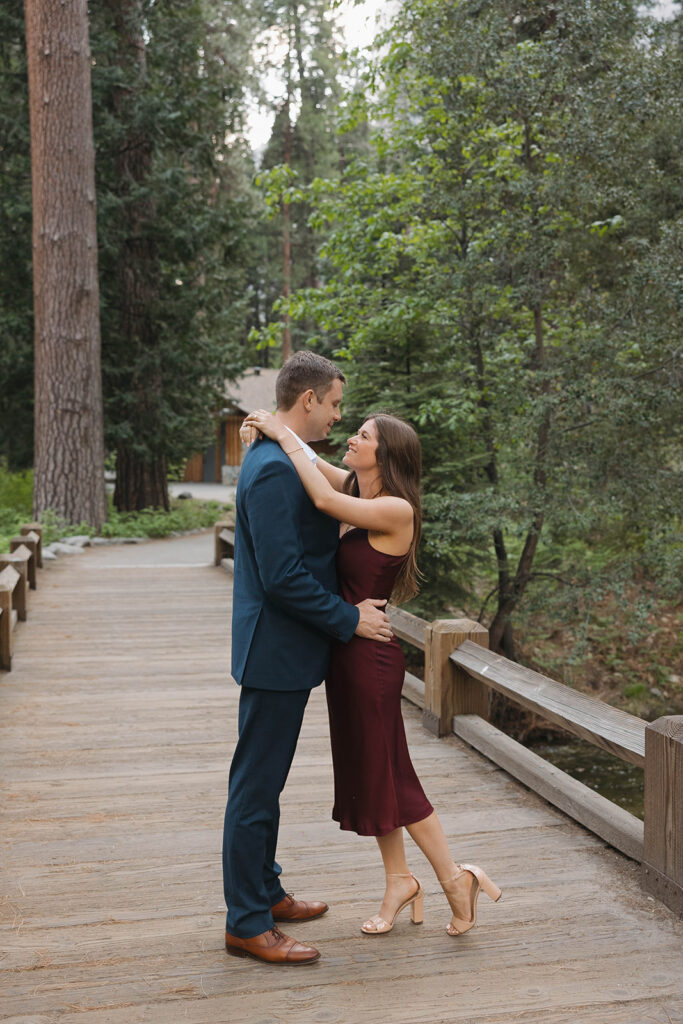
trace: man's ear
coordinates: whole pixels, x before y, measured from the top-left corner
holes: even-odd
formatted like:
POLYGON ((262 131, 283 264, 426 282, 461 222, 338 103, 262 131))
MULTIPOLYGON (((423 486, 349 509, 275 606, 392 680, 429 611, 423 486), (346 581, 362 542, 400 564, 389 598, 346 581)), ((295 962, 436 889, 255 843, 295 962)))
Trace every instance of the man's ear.
POLYGON ((315 397, 315 393, 313 389, 309 389, 302 393, 301 398, 305 412, 310 412, 313 407, 313 400, 315 397))

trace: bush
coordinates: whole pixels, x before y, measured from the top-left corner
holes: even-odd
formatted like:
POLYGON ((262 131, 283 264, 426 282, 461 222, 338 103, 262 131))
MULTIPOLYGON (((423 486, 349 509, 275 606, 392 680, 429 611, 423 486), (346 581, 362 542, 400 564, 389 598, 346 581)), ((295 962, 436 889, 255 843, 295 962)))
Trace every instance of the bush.
POLYGON ((192 499, 178 500, 171 500, 171 508, 169 512, 157 509, 148 509, 133 513, 121 513, 110 507, 109 515, 100 532, 103 537, 138 537, 161 538, 175 532, 182 532, 196 528, 212 526, 227 507, 215 501, 203 503, 192 499))
MULTIPOLYGON (((177 532, 212 526, 228 506, 215 501, 205 502, 189 499, 172 499, 169 513, 158 509, 149 509, 133 513, 120 513, 114 508, 110 496, 108 502, 108 517, 99 534, 105 538, 126 537, 138 537, 161 538, 177 532)), ((18 533, 22 524, 32 517, 33 470, 10 473, 4 463, 0 461, 0 550, 8 550, 10 539, 18 533)), ((80 534, 93 536, 98 532, 86 523, 70 524, 49 509, 42 515, 43 543, 47 545, 65 536, 80 534)))
POLYGON ((33 472, 29 470, 13 473, 9 472, 4 460, 0 460, 0 550, 7 550, 10 539, 18 533, 21 525, 32 518, 33 472))

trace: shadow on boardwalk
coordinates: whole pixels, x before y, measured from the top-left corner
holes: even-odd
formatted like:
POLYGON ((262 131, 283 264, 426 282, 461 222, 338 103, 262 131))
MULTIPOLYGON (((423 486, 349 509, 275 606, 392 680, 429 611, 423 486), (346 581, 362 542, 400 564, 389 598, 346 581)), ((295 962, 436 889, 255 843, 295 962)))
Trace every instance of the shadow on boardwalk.
POLYGON ((404 705, 409 741, 418 772, 446 827, 457 859, 482 863, 505 891, 498 905, 481 900, 479 927, 458 941, 446 936, 447 908, 428 866, 413 846, 408 857, 426 887, 425 925, 416 929, 404 914, 390 936, 362 937, 358 924, 378 907, 383 878, 374 840, 340 832, 329 816, 332 786, 324 696, 320 688, 312 696, 283 805, 280 852, 286 886, 300 895, 328 899, 332 911, 320 920, 288 929, 322 949, 322 961, 295 971, 226 957, 222 944, 223 906, 220 873, 220 845, 228 765, 234 745, 238 688, 228 679, 231 578, 209 566, 211 537, 153 543, 137 549, 101 548, 47 566, 31 599, 29 621, 18 630, 13 672, 0 675, 3 897, 0 1019, 22 1024, 195 1024, 297 1022, 460 1022, 464 1024, 671 1024, 683 1021, 683 924, 640 891, 636 867, 453 738, 439 741, 422 730, 417 710, 404 705))

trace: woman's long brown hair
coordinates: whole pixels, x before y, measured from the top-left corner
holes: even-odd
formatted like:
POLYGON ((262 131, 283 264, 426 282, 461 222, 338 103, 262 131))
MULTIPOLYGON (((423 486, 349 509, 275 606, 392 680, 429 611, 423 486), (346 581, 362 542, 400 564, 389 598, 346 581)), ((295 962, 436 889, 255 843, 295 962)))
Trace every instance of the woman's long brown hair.
MULTIPOLYGON (((367 414, 363 422, 374 421, 378 439, 376 457, 382 480, 382 489, 390 495, 405 498, 413 508, 414 528, 411 546, 396 578, 392 597, 398 604, 418 595, 420 574, 417 564, 416 552, 420 541, 422 517, 420 486, 422 463, 420 440, 412 426, 400 418, 388 413, 367 414)), ((355 471, 351 471, 344 484, 344 492, 359 497, 359 487, 355 471)))

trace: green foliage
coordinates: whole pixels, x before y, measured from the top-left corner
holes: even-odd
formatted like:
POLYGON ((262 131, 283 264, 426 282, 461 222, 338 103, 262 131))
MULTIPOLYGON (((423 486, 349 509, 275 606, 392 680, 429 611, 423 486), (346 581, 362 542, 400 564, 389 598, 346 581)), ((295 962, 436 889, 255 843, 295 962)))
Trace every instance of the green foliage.
POLYGON ((29 470, 14 472, 9 470, 5 461, 0 458, 0 550, 7 550, 10 539, 17 535, 22 524, 31 519, 32 511, 33 481, 33 472, 29 470))
MULTIPOLYGON (((284 205, 289 206, 291 269, 291 288, 317 287, 326 275, 325 262, 321 255, 319 230, 311 214, 313 209, 308 189, 316 179, 337 180, 343 163, 364 147, 365 127, 351 126, 347 115, 346 133, 339 131, 344 109, 350 98, 342 88, 345 70, 341 36, 334 19, 334 5, 327 0, 306 0, 295 5, 278 0, 263 0, 263 23, 268 26, 267 39, 277 38, 287 52, 276 68, 281 83, 271 135, 261 159, 261 170, 255 180, 265 207, 265 217, 257 240, 259 259, 253 286, 258 299, 251 339, 263 353, 261 361, 271 358, 268 350, 282 347, 281 299, 284 283, 283 259, 284 205)), ((304 314, 291 323, 293 350, 304 347, 313 324, 304 314)))
POLYGON ((147 509, 140 512, 120 513, 111 507, 107 521, 100 532, 102 537, 142 537, 157 538, 166 537, 175 532, 183 532, 199 528, 213 526, 227 507, 216 501, 202 502, 186 499, 172 501, 170 511, 166 512, 156 509, 147 509))
MULTIPOLYGON (((231 0, 172 0, 162 5, 142 0, 147 68, 144 84, 117 62, 120 43, 113 25, 117 4, 93 4, 89 10, 95 141, 106 436, 108 447, 130 442, 143 454, 152 452, 176 461, 201 448, 211 434, 211 411, 222 399, 224 380, 238 374, 244 364, 250 297, 246 276, 253 256, 250 234, 255 212, 251 184, 252 164, 242 133, 250 46, 256 22, 244 6, 231 0), (158 288, 146 314, 159 342, 155 345, 124 345, 117 280, 132 238, 145 235, 158 259, 158 288), (131 134, 138 141, 146 135, 152 146, 152 174, 135 188, 117 173, 117 157, 131 134), (153 199, 154 216, 131 233, 122 214, 142 198, 153 199), (114 93, 130 88, 130 104, 114 104, 114 93)), ((7 0, 0 12, 0 332, 0 452, 14 469, 31 466, 33 444, 33 325, 30 142, 23 3, 7 0)))
POLYGON ((315 180, 308 190, 312 225, 321 236, 326 275, 320 287, 299 289, 286 307, 291 318, 310 325, 309 342, 349 361, 345 428, 375 409, 388 407, 417 425, 423 442, 426 521, 421 559, 428 581, 417 607, 442 614, 461 604, 470 615, 492 618, 500 642, 520 602, 534 592, 575 609, 596 604, 606 588, 624 588, 641 576, 671 595, 681 567, 677 537, 681 499, 680 423, 676 415, 681 307, 679 268, 681 251, 681 53, 677 27, 651 24, 629 0, 529 4, 500 0, 483 6, 473 0, 418 0, 402 8, 365 80, 365 99, 356 103, 350 123, 367 122, 373 151, 348 163, 340 180, 315 180))
POLYGON ((202 447, 211 437, 213 411, 222 405, 225 379, 236 377, 243 365, 248 295, 244 266, 249 262, 250 160, 242 135, 245 76, 239 64, 250 43, 241 8, 227 0, 157 3, 141 3, 141 30, 145 40, 145 72, 132 59, 119 30, 115 6, 95 6, 91 13, 94 113, 98 197, 106 440, 111 448, 130 447, 140 459, 179 461, 202 447), (125 265, 145 291, 144 314, 133 325, 124 304, 121 269, 125 265), (149 159, 140 180, 130 180, 121 174, 121 153, 131 146, 145 147, 149 159))
POLYGON ((24 29, 24 10, 21 0, 7 0, 0 7, 0 267, 0 430, 0 457, 5 458, 12 469, 26 468, 32 464, 33 440, 33 301, 31 271, 31 191, 28 95, 24 29))
POLYGON ((21 516, 30 517, 32 509, 33 487, 33 472, 29 470, 11 472, 4 461, 0 459, 0 509, 13 509, 21 516))
MULTIPOLYGON (((203 502, 189 499, 172 499, 170 512, 166 512, 155 509, 147 509, 137 513, 119 513, 113 506, 109 497, 107 520, 98 534, 103 537, 140 537, 161 538, 177 532, 183 532, 212 526, 228 507, 216 501, 203 502)), ((21 526, 32 517, 33 471, 10 472, 4 463, 0 462, 0 550, 7 550, 10 539, 18 534, 21 526)), ((70 535, 96 536, 98 532, 86 523, 76 524, 68 523, 52 511, 47 509, 42 518, 44 545, 70 535)))

